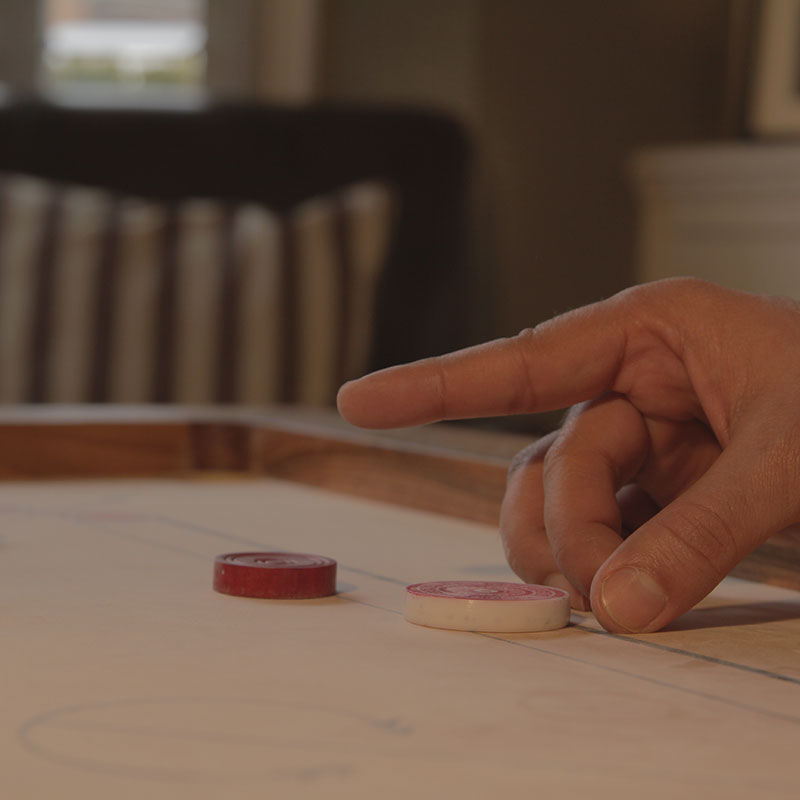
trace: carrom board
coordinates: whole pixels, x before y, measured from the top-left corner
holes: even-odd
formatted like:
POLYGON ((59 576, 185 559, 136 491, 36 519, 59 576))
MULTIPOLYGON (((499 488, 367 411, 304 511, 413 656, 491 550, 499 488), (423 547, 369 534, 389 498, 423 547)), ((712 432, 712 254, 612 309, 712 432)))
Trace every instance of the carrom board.
MULTIPOLYGON (((406 584, 439 579, 511 580, 493 522, 502 490, 505 461, 397 439, 378 440, 273 416, 169 413, 63 412, 17 413, 0 420, 0 609, 0 797, 11 800, 279 798, 471 798, 498 797, 797 798, 800 794, 800 594, 788 588, 729 577, 704 603, 663 632, 644 636, 610 636, 587 614, 574 613, 567 629, 541 634, 481 634, 411 626, 401 615, 406 584), (216 594, 210 589, 214 556, 239 550, 295 550, 330 555, 339 561, 338 593, 329 599, 302 601, 253 600, 216 594)), ((745 569, 768 578, 775 548, 792 551, 792 541, 780 541, 745 569)), ((788 585, 794 578, 789 558, 774 579, 788 585)))

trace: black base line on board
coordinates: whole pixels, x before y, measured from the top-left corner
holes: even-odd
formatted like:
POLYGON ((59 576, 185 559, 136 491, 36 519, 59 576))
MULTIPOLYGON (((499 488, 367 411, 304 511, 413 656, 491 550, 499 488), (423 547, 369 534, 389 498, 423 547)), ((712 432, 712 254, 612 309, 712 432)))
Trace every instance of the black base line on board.
MULTIPOLYGON (((596 629, 578 623, 569 626, 585 633, 599 635, 636 646, 643 646, 680 655, 700 661, 800 686, 800 679, 771 671, 670 646, 596 629)), ((469 633, 538 651, 556 657, 618 673, 686 693, 692 694, 725 703, 738 708, 764 714, 800 724, 800 717, 780 714, 710 694, 687 689, 678 685, 560 653, 522 641, 506 639, 494 634, 475 632, 469 633)), ((260 549, 282 549, 267 543, 167 515, 137 513, 139 520, 158 523, 184 531, 201 534, 226 541, 239 546, 243 545, 260 549)), ((31 507, 16 506, 5 510, 37 516, 50 516, 75 522, 94 523, 101 521, 76 511, 48 510, 31 507)), ((192 555, 198 558, 207 558, 201 554, 171 545, 113 530, 106 520, 103 529, 116 537, 129 538, 159 548, 192 555)), ((409 582, 339 563, 342 570, 405 587, 409 582)), ((340 598, 357 604, 395 614, 403 614, 398 611, 343 595, 335 595, 340 598)))
MULTIPOLYGON (((800 716, 786 714, 699 690, 693 689, 637 673, 554 651, 528 641, 507 639, 501 635, 476 631, 461 632, 520 647, 557 658, 620 675, 629 678, 726 705, 730 707, 798 725, 800 725, 800 716)), ((795 679, 765 670, 757 669, 683 650, 664 646, 659 648, 678 654, 696 657, 719 665, 742 669, 760 676, 782 679, 800 683, 795 679)), ((343 595, 336 595, 339 599, 401 616, 403 612, 343 595)), ((580 624, 573 624, 568 627, 585 632, 603 634, 618 641, 633 643, 638 641, 604 631, 597 631, 580 624)))
MULTIPOLYGON (((151 545, 167 551, 189 555, 205 560, 208 556, 176 545, 153 541, 144 537, 118 530, 111 531, 109 524, 114 521, 95 517, 79 511, 49 510, 23 506, 6 506, 1 512, 53 518, 75 523, 90 524, 102 523, 105 531, 110 532, 113 536, 151 545)), ((263 552, 266 549, 280 551, 282 548, 263 541, 228 533, 211 527, 165 515, 136 512, 136 520, 125 520, 126 525, 140 521, 151 523, 158 523, 184 531, 201 534, 226 541, 237 546, 247 546, 263 552)), ((409 582, 364 569, 350 566, 337 562, 340 569, 377 580, 405 587, 409 582)))
POLYGON ((403 616, 403 612, 373 603, 368 602, 362 599, 352 597, 345 594, 338 594, 332 597, 345 602, 348 602, 393 614, 399 616, 403 616))
MULTIPOLYGON (((194 523, 188 523, 169 516, 159 515, 153 517, 148 516, 148 520, 174 526, 183 529, 223 539, 237 545, 247 545, 262 550, 266 547, 277 550, 283 549, 272 545, 228 533, 194 523)), ((360 568, 349 566, 337 561, 338 567, 342 570, 401 586, 407 586, 408 582, 360 568)))
POLYGON ((484 633, 477 633, 482 637, 530 650, 575 663, 584 665, 669 689, 693 696, 716 702, 745 711, 795 724, 800 726, 800 716, 786 714, 717 695, 707 692, 677 685, 669 682, 616 667, 601 664, 575 656, 556 652, 540 646, 535 645, 528 641, 512 640, 496 634, 484 633))
MULTIPOLYGON (((578 623, 569 627, 591 634, 604 636, 636 646, 643 646, 679 655, 784 682, 800 685, 800 678, 716 657, 655 642, 630 637, 592 628, 589 626, 578 623)), ((156 521, 189 531, 201 533, 237 544, 263 548, 270 545, 205 526, 164 515, 147 516, 149 521, 156 521)), ((405 587, 411 582, 394 578, 370 571, 340 563, 340 569, 382 581, 405 587)), ((390 609, 383 609, 395 613, 400 613, 390 609)), ((348 597, 356 603, 360 601, 348 597)))
POLYGON ((720 665, 741 671, 777 680, 800 685, 800 678, 783 674, 762 668, 755 667, 721 658, 707 655, 657 642, 640 639, 625 635, 615 634, 608 631, 596 629, 579 623, 571 625, 574 628, 590 634, 602 636, 635 645, 651 648, 661 651, 693 658, 710 663, 720 665))

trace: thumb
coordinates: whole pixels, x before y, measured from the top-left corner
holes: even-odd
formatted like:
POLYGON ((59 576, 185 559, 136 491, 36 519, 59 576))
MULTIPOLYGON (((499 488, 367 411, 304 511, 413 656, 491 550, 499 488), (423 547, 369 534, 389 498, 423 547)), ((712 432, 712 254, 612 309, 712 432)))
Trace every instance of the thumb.
POLYGON ((641 527, 615 550, 593 577, 591 589, 591 604, 597 618, 607 630, 634 633, 655 631, 690 609, 713 589, 741 559, 769 537, 796 521, 797 501, 790 485, 798 484, 776 453, 759 450, 743 442, 728 447, 706 473, 682 495, 641 527))

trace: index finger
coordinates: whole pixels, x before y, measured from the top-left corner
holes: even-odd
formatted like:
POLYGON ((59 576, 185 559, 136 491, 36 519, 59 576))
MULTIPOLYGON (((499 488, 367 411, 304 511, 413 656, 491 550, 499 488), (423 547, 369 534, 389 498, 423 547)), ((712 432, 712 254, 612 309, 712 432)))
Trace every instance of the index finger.
POLYGON ((615 304, 606 301, 575 310, 512 337, 501 339, 452 353, 382 370, 344 385, 340 390, 337 401, 341 415, 351 423, 366 428, 387 428, 420 425, 441 420, 542 412, 567 407, 610 390, 623 359, 626 339, 623 314, 615 304))

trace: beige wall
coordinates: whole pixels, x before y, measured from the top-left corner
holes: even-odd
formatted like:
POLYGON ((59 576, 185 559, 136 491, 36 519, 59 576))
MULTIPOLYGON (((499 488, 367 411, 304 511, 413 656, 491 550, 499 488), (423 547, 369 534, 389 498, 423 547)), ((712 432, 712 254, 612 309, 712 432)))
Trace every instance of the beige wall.
POLYGON ((410 101, 441 107, 461 117, 469 127, 477 149, 472 285, 475 291, 474 339, 510 333, 559 311, 610 294, 632 281, 634 216, 624 168, 628 155, 643 144, 719 137, 724 113, 726 44, 729 0, 562 0, 328 0, 320 94, 327 99, 410 101))
POLYGON ((323 50, 319 79, 319 90, 325 97, 369 101, 376 99, 418 103, 444 108, 460 116, 470 117, 478 108, 477 59, 483 0, 327 0, 324 13, 323 50))
POLYGON ((35 86, 38 67, 39 4, 30 0, 0 0, 0 85, 4 84, 18 91, 31 91, 35 86))

